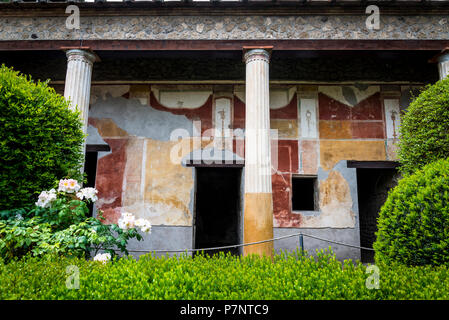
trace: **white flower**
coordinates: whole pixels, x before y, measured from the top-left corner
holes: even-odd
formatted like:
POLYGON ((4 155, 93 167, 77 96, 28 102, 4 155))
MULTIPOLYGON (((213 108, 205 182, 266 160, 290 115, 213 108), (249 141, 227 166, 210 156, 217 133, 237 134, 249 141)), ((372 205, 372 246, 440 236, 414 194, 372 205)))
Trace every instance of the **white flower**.
POLYGON ((139 227, 140 228, 142 232, 149 233, 151 233, 151 224, 148 220, 140 218, 135 221, 135 226, 139 227))
POLYGON ((118 221, 118 226, 122 229, 127 230, 131 228, 134 228, 135 224, 135 218, 133 214, 125 212, 126 213, 122 213, 121 217, 118 221))
POLYGON ((121 217, 124 218, 135 218, 133 214, 131 213, 125 212, 123 213, 122 213, 121 217))
POLYGON ((81 187, 80 186, 77 181, 78 180, 70 179, 62 179, 59 181, 58 192, 60 191, 68 193, 71 193, 78 192, 81 187))
POLYGON ((97 254, 93 259, 95 261, 99 261, 103 263, 104 264, 105 264, 109 261, 111 260, 111 254, 109 253, 105 253, 101 254, 97 254))
POLYGON ((97 195, 98 191, 94 188, 90 187, 87 187, 80 190, 80 191, 76 193, 76 196, 81 200, 83 200, 83 198, 87 200, 91 200, 93 202, 97 201, 98 199, 97 195))
POLYGON ((38 198, 38 200, 35 204, 40 207, 45 208, 49 207, 54 200, 56 200, 57 196, 56 191, 55 189, 51 189, 50 191, 42 191, 38 198))

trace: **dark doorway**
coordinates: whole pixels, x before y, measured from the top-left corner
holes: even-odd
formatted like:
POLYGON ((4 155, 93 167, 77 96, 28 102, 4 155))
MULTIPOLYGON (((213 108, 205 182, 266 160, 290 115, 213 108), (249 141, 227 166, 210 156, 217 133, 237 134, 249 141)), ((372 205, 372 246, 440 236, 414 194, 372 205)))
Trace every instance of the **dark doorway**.
MULTIPOLYGON (((110 151, 110 147, 107 145, 90 145, 86 145, 85 159, 84 168, 84 172, 86 176, 87 182, 82 187, 91 187, 95 188, 96 176, 97 171, 98 153, 102 151, 105 152, 110 151)), ((93 216, 93 203, 90 203, 88 207, 89 207, 90 215, 93 216)))
MULTIPOLYGON (((241 168, 215 167, 202 167, 196 169, 196 204, 194 228, 194 247, 198 248, 217 247, 221 246, 234 245, 240 243, 241 225, 240 213, 241 211, 240 200, 241 168)), ((229 249, 204 251, 207 254, 212 255, 220 251, 227 252, 234 254, 239 254, 239 248, 233 248, 229 249)))
POLYGON ((85 158, 84 171, 86 173, 87 179, 87 183, 83 186, 88 187, 95 187, 96 172, 97 168, 97 164, 98 152, 86 152, 85 158))
MULTIPOLYGON (((377 217, 378 219, 380 209, 385 202, 387 198, 389 190, 397 185, 397 181, 399 176, 397 169, 393 168, 357 168, 357 183, 359 210, 360 232, 360 238, 361 246, 365 247, 372 248, 373 244, 376 239, 375 232, 377 232, 377 217)), ((361 250, 361 261, 365 263, 370 263, 374 262, 374 251, 361 250)))
MULTIPOLYGON (((95 183, 97 166, 98 152, 94 151, 90 151, 85 153, 84 173, 86 174, 87 182, 82 186, 85 187, 95 187, 95 183)), ((93 216, 93 203, 91 202, 88 206, 90 214, 90 216, 93 216)))

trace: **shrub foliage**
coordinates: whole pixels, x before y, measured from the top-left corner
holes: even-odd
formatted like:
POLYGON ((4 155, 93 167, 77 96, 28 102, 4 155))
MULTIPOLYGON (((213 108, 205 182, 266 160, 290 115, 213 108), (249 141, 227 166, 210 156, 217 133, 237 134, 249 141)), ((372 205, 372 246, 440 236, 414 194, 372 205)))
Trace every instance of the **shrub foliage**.
POLYGON ((406 174, 409 174, 429 163, 436 160, 449 157, 449 78, 437 82, 433 85, 429 85, 409 106, 406 113, 403 115, 400 128, 399 157, 401 164, 401 171, 406 174))
POLYGON ((89 213, 88 205, 92 200, 80 200, 74 193, 58 192, 56 196, 48 206, 36 206, 32 209, 25 208, 0 211, 0 257, 7 261, 28 255, 37 257, 49 254, 88 258, 92 255, 96 255, 101 249, 114 256, 118 250, 128 255, 126 247, 129 239, 135 238, 140 241, 142 237, 135 228, 122 229, 116 224, 103 224, 102 210, 98 210, 98 218, 88 217, 89 213))
POLYGON ((29 258, 13 261, 7 264, 0 262, 0 299, 169 299, 186 300, 221 299, 226 300, 319 299, 448 299, 449 273, 447 266, 434 267, 430 266, 418 267, 409 267, 402 265, 379 266, 379 278, 378 289, 366 287, 373 273, 367 272, 366 266, 348 261, 342 262, 337 261, 334 255, 321 252, 315 258, 295 253, 276 255, 273 260, 254 256, 242 257, 220 255, 212 258, 199 255, 192 257, 185 255, 170 257, 141 256, 138 261, 131 258, 121 258, 105 264, 98 262, 75 258, 71 259, 60 257, 29 258), (70 275, 66 271, 68 266, 76 266, 79 271, 79 289, 69 289, 66 285, 70 275))
POLYGON ((80 178, 80 167, 82 159, 82 147, 83 137, 82 124, 79 118, 79 113, 70 110, 68 102, 44 82, 33 82, 30 78, 2 65, 0 69, 0 152, 1 156, 0 169, 0 209, 7 209, 23 207, 34 202, 36 193, 51 186, 61 177, 67 177, 80 178))
POLYGON ((449 159, 443 159, 430 164, 410 175, 404 177, 390 193, 387 200, 381 209, 378 220, 378 227, 377 238, 374 244, 376 262, 382 261, 387 262, 395 261, 409 265, 431 265, 449 264, 449 159))

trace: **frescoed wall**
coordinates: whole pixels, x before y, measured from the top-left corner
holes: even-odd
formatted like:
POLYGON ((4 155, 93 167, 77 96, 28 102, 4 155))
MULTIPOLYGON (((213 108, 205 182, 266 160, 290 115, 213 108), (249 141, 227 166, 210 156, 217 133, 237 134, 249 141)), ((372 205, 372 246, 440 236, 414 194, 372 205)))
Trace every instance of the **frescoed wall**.
MULTIPOLYGON (((103 210, 108 222, 116 222, 121 213, 127 211, 150 220, 153 225, 168 226, 192 226, 194 194, 194 168, 183 165, 182 159, 188 157, 193 151, 226 149, 237 157, 244 158, 243 137, 236 138, 230 143, 224 143, 222 138, 244 130, 245 122, 245 99, 244 86, 236 85, 217 88, 211 85, 93 85, 89 115, 89 132, 88 143, 107 143, 112 151, 99 153, 96 184, 101 196, 96 207, 103 210)), ((270 87, 270 105, 271 129, 276 131, 276 139, 273 143, 273 183, 274 227, 313 228, 355 228, 357 219, 357 195, 355 170, 346 168, 346 160, 396 160, 395 149, 400 121, 400 109, 401 87, 383 89, 379 86, 279 85, 270 87), (305 175, 317 177, 317 210, 304 212, 292 210, 292 178, 305 175)))

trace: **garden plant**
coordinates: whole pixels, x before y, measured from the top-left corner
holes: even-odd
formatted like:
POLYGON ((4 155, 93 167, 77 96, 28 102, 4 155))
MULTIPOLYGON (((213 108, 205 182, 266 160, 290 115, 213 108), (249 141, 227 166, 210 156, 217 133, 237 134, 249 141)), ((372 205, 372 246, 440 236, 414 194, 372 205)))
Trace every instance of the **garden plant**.
POLYGON ((19 208, 32 205, 40 191, 48 188, 53 185, 56 180, 62 177, 71 178, 82 180, 81 167, 83 156, 82 148, 84 137, 78 111, 71 110, 67 101, 52 88, 48 86, 48 82, 32 81, 29 76, 22 75, 12 69, 2 65, 0 69, 0 152, 1 156, 0 167, 0 210, 19 208))
POLYGON ((403 174, 410 174, 427 164, 440 159, 444 159, 449 157, 449 77, 426 87, 411 103, 401 118, 399 146, 399 158, 401 165, 400 169, 403 174))
POLYGON ((376 262, 382 261, 388 263, 394 261, 410 265, 424 265, 428 264, 439 265, 449 263, 449 159, 442 159, 429 164, 400 180, 398 184, 390 193, 379 214, 377 238, 374 244, 376 262))
POLYGON ((146 233, 151 232, 151 224, 146 219, 137 219, 130 213, 123 213, 117 224, 103 224, 102 212, 98 209, 98 217, 91 217, 89 211, 88 204, 97 200, 97 190, 93 188, 81 188, 77 180, 70 179, 63 179, 59 181, 57 190, 53 189, 41 192, 35 205, 32 209, 17 209, 0 211, 0 255, 6 261, 27 255, 36 256, 42 256, 46 254, 55 254, 88 258, 104 250, 96 259, 104 260, 109 259, 119 251, 128 254, 126 247, 129 239, 134 238, 141 241, 142 237, 137 228, 146 233))

